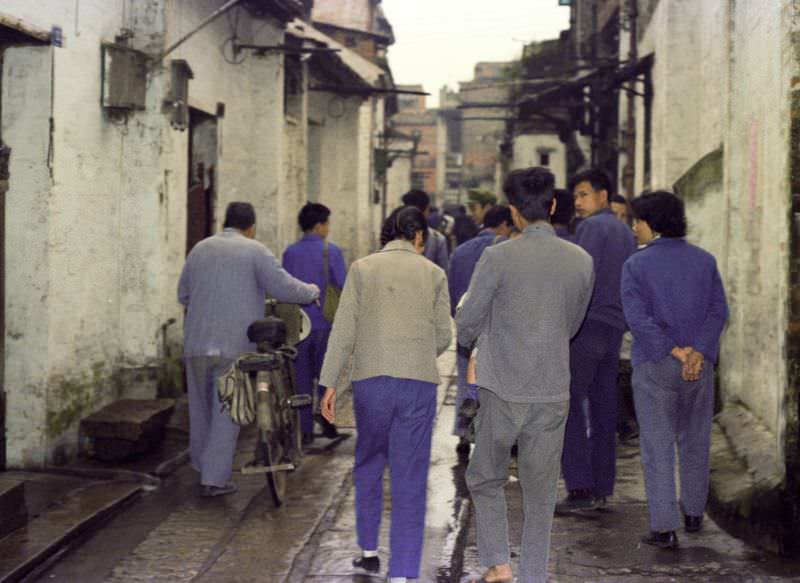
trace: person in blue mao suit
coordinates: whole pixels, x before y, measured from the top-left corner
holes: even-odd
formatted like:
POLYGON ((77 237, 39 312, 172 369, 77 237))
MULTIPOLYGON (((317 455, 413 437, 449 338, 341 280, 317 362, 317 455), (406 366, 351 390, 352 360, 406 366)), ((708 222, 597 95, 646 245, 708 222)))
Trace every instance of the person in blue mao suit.
MULTIPOLYGON (((303 234, 301 239, 287 248, 283 255, 283 267, 290 274, 303 281, 316 284, 321 291, 320 302, 302 306, 311 320, 311 334, 297 345, 298 354, 295 365, 298 393, 312 394, 319 377, 332 325, 324 316, 326 286, 328 282, 343 290, 346 274, 346 267, 341 248, 327 241, 330 230, 330 208, 318 203, 307 203, 298 214, 298 222, 303 234), (328 253, 328 273, 324 268, 324 255, 326 246, 328 253)), ((324 437, 333 438, 338 434, 336 427, 319 415, 312 417, 312 408, 304 408, 300 410, 303 441, 308 446, 313 440, 313 423, 315 418, 322 427, 324 437)))
POLYGON ((714 369, 718 356, 721 336, 728 317, 728 308, 722 281, 713 255, 685 241, 686 223, 683 201, 669 191, 646 193, 632 201, 634 228, 639 243, 646 246, 625 262, 622 275, 622 299, 625 317, 633 336, 632 354, 634 399, 640 430, 640 448, 650 520, 650 533, 642 539, 645 543, 663 548, 678 547, 677 531, 683 513, 685 532, 700 531, 708 493, 710 439, 714 400, 714 369), (679 457, 680 499, 675 496, 675 450, 679 457))

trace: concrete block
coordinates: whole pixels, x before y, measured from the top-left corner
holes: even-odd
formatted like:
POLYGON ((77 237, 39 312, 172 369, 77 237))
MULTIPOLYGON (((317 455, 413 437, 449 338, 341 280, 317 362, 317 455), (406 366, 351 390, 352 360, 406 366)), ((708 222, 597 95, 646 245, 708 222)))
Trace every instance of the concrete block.
POLYGON ((81 428, 85 435, 92 440, 94 455, 104 461, 115 461, 147 451, 163 440, 165 429, 174 408, 175 401, 171 399, 138 400, 122 399, 107 406, 81 421, 81 428))

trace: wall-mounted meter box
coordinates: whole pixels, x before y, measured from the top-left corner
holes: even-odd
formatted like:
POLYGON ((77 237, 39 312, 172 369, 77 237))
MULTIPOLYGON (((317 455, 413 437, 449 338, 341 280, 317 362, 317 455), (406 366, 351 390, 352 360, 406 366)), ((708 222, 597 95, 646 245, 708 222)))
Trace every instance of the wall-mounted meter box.
POLYGON ((102 47, 102 105, 106 108, 119 110, 145 109, 147 74, 147 56, 143 53, 124 46, 105 43, 102 47))

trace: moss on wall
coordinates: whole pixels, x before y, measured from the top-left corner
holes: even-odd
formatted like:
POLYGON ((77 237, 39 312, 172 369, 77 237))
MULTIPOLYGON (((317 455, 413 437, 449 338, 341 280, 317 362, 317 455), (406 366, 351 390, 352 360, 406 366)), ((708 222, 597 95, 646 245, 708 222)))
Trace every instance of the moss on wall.
POLYGON ((53 377, 50 382, 48 404, 46 416, 46 434, 48 438, 53 439, 58 437, 73 427, 85 416, 91 413, 98 402, 103 387, 108 385, 111 380, 110 375, 106 371, 106 364, 102 362, 95 362, 90 370, 74 377, 53 377))

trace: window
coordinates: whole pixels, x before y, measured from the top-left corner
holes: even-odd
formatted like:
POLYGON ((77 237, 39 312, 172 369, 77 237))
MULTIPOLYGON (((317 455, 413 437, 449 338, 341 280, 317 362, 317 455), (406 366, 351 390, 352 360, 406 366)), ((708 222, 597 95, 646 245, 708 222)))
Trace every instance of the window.
POLYGON ((411 180, 411 188, 414 189, 424 190, 425 184, 425 174, 420 172, 413 172, 411 180))
POLYGON ((548 152, 540 152, 539 155, 539 165, 542 166, 546 167, 550 165, 550 153, 548 152))

